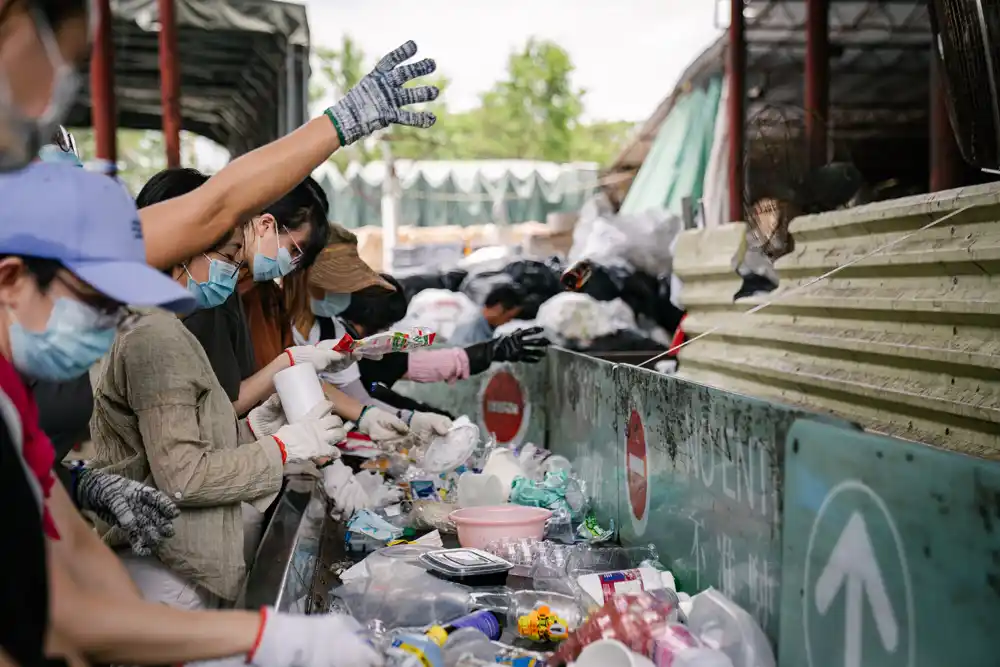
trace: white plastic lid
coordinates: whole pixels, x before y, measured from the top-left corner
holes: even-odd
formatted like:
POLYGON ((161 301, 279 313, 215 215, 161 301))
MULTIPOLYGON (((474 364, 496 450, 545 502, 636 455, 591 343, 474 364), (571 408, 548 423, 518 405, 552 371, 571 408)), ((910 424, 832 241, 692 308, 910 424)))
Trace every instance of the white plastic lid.
POLYGON ((449 472, 464 464, 472 455, 479 441, 479 428, 467 420, 460 419, 454 422, 453 426, 445 436, 440 436, 431 440, 419 464, 421 468, 427 472, 438 474, 449 472))

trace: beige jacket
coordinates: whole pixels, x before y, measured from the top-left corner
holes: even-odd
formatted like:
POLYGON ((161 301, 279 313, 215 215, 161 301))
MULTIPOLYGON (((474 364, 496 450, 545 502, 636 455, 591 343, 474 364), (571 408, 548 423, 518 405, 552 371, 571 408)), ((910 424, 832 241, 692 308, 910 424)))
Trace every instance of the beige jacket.
MULTIPOLYGON (((244 546, 241 503, 246 502, 263 512, 280 490, 283 470, 280 449, 272 437, 255 441, 243 419, 239 421, 198 340, 173 315, 160 312, 144 315, 134 329, 119 336, 101 367, 94 389, 94 411, 90 425, 96 452, 97 467, 156 487, 172 498, 182 510, 174 525, 177 534, 163 543, 156 556, 175 572, 228 601, 237 597, 245 575, 244 546)), ((120 529, 112 529, 103 536, 112 546, 125 543, 120 529)))

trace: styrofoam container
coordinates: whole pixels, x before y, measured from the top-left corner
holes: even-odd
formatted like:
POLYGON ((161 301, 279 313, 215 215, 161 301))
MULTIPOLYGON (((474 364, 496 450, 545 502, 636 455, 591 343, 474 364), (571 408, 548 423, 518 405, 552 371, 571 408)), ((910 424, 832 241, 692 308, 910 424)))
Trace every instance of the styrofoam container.
POLYGON ((464 508, 452 512, 449 517, 456 526, 459 542, 463 547, 482 549, 491 542, 503 538, 529 538, 540 539, 544 537, 545 523, 552 516, 552 512, 546 509, 507 504, 503 505, 464 508))

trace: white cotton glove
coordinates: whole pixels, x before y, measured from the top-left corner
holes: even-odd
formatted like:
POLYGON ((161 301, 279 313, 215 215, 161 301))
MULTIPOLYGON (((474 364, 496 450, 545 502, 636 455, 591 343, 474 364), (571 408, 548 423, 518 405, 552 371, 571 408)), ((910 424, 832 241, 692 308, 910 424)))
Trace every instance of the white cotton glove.
POLYGON ((258 634, 259 639, 255 648, 247 656, 246 663, 258 667, 383 667, 384 660, 367 639, 361 625, 353 618, 340 614, 307 615, 279 613, 269 606, 262 610, 261 629, 258 634))
POLYGON ((322 341, 317 345, 294 346, 285 350, 294 365, 305 363, 310 363, 319 371, 336 372, 344 370, 356 362, 353 355, 334 351, 332 348, 336 341, 322 341))
POLYGON ((275 393, 248 414, 247 421, 252 432, 257 439, 275 434, 281 428, 287 424, 286 419, 279 396, 275 393))
POLYGON ((368 406, 364 409, 358 424, 359 429, 377 443, 395 440, 409 433, 409 427, 398 417, 380 408, 368 406))
POLYGON ((397 486, 386 483, 382 475, 373 471, 361 471, 353 476, 364 490, 368 497, 373 508, 381 508, 401 502, 403 498, 403 491, 397 486))
POLYGON ((425 443, 435 436, 443 436, 447 434, 452 425, 452 420, 445 416, 426 412, 414 412, 409 422, 409 427, 420 443, 425 443))
POLYGON ((336 511, 344 517, 349 517, 361 509, 369 509, 373 507, 371 500, 362 485, 355 477, 350 468, 338 459, 332 464, 322 469, 324 489, 328 498, 333 501, 336 511))
POLYGON ((273 436, 283 447, 287 461, 299 461, 318 458, 339 456, 339 450, 334 446, 346 438, 346 431, 340 418, 331 414, 332 404, 324 401, 312 409, 300 423, 288 424, 280 428, 273 436))

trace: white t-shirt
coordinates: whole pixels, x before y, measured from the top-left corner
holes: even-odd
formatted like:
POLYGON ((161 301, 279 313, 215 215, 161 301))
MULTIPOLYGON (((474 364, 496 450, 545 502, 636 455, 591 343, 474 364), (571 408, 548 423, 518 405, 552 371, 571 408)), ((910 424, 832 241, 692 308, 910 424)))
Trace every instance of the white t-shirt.
MULTIPOLYGON (((319 372, 319 377, 323 380, 341 388, 360 380, 360 371, 357 363, 353 363, 344 370, 336 372, 319 372)), ((314 321, 308 337, 303 337, 293 324, 292 328, 293 340, 296 345, 316 345, 320 340, 320 325, 318 321, 314 321)), ((338 340, 346 333, 346 329, 339 319, 333 318, 336 335, 338 340)))

